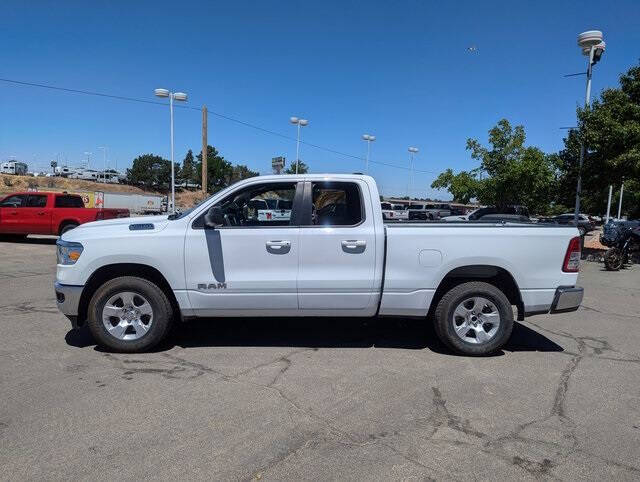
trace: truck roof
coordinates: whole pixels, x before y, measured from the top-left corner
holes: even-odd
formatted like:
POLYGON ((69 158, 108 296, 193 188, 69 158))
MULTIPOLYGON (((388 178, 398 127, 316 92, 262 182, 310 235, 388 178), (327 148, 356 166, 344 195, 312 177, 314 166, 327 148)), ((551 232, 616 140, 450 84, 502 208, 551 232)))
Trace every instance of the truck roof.
MULTIPOLYGON (((373 181, 372 177, 368 175, 358 174, 340 174, 323 173, 319 174, 297 174, 271 175, 257 176, 261 180, 287 181, 294 180, 326 180, 345 179, 352 180, 357 179, 373 181)), ((247 180, 256 179, 256 177, 244 179, 247 180)))

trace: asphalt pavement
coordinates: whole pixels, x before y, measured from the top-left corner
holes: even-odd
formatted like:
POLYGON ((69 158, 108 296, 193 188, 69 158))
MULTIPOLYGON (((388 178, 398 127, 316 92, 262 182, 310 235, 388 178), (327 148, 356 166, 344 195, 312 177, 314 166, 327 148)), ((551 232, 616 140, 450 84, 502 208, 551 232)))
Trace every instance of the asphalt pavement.
POLYGON ((0 480, 137 480, 142 479, 233 480, 544 479, 636 480, 640 478, 640 265, 617 272, 605 272, 600 264, 584 262, 579 284, 586 288, 583 307, 575 313, 536 316, 517 324, 513 338, 503 351, 487 359, 452 355, 437 340, 427 321, 396 319, 210 319, 178 326, 166 344, 149 354, 110 354, 97 349, 87 330, 72 331, 68 322, 56 309, 52 286, 55 268, 55 239, 40 238, 19 242, 0 242, 0 480))

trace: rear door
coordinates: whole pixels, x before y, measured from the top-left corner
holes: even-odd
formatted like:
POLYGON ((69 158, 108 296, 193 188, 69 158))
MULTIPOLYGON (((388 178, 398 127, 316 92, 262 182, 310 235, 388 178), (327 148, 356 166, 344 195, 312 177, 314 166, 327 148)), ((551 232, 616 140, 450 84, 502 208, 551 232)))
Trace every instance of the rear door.
POLYGON ((6 197, 0 204, 0 232, 4 233, 21 234, 29 234, 24 229, 22 222, 22 212, 26 206, 27 196, 26 194, 17 194, 6 197))
POLYGON ((300 308, 303 313, 328 316, 333 314, 370 315, 375 313, 378 292, 374 290, 376 258, 376 246, 375 225, 371 207, 365 207, 365 200, 371 197, 362 195, 367 185, 362 181, 332 182, 305 182, 303 225, 300 232, 300 265, 298 279, 298 296, 300 308))
POLYGON ((187 230, 185 242, 185 276, 189 299, 196 316, 242 316, 254 314, 285 315, 298 315, 297 285, 299 246, 299 223, 296 213, 296 205, 301 204, 303 182, 266 182, 254 182, 233 192, 215 204, 224 213, 225 225, 214 229, 204 226, 204 212, 194 220, 187 230), (292 202, 293 208, 289 216, 275 217, 268 204, 276 205, 278 200, 292 202))

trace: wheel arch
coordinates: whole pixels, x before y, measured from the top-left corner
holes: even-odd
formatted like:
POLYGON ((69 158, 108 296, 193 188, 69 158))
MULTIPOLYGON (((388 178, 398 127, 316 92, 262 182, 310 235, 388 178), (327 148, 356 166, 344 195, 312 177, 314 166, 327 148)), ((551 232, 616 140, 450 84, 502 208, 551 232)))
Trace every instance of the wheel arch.
POLYGON ((155 284, 165 293, 171 304, 174 315, 180 316, 180 309, 176 297, 167 280, 158 269, 148 265, 137 263, 115 263, 102 266, 93 272, 85 284, 80 298, 80 302, 78 308, 78 321, 79 327, 86 323, 89 303, 93 295, 98 288, 107 281, 122 276, 133 276, 145 279, 155 284))
POLYGON ((62 230, 68 225, 73 224, 79 226, 81 223, 76 219, 68 218, 66 218, 59 222, 57 230, 57 235, 61 235, 62 230))
POLYGON ((450 270, 441 280, 435 293, 430 306, 429 315, 431 318, 438 303, 444 294, 456 286, 460 284, 472 281, 479 281, 491 284, 502 291, 508 299, 511 304, 516 306, 518 311, 518 320, 524 320, 524 306, 518 285, 511 273, 503 267, 487 264, 474 264, 470 265, 460 266, 450 270))

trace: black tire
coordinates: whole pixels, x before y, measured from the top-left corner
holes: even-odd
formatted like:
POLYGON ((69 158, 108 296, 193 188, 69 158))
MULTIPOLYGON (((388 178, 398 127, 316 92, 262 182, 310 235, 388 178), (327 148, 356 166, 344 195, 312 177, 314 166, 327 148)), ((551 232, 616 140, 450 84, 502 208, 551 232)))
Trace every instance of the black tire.
POLYGON ((60 231, 60 235, 62 235, 68 231, 69 231, 79 226, 78 225, 78 224, 73 223, 69 223, 62 227, 60 231))
POLYGON ((514 323, 513 318, 513 312, 510 302, 502 291, 489 283, 473 281, 461 284, 456 286, 444 294, 436 306, 434 323, 436 332, 441 341, 455 352, 466 355, 477 356, 487 355, 500 349, 507 342, 511 335, 514 323), (454 329, 454 311, 464 300, 473 297, 482 297, 494 304, 500 316, 500 322, 494 335, 487 342, 476 344, 465 341, 457 335, 454 329))
POLYGON ((610 271, 615 271, 619 270, 623 267, 624 263, 624 258, 623 254, 620 249, 616 247, 612 247, 605 253, 604 260, 604 264, 606 269, 610 271))
POLYGON ((170 331, 172 322, 173 312, 171 304, 165 293, 154 283, 142 278, 125 276, 113 279, 106 282, 96 290, 89 303, 87 324, 90 331, 99 345, 115 352, 126 352, 131 353, 147 351, 162 341, 170 331), (133 292, 142 296, 149 302, 153 311, 153 319, 147 332, 139 338, 132 340, 126 340, 117 338, 108 332, 102 320, 102 311, 108 299, 121 292, 133 292))

